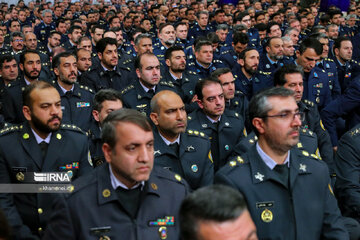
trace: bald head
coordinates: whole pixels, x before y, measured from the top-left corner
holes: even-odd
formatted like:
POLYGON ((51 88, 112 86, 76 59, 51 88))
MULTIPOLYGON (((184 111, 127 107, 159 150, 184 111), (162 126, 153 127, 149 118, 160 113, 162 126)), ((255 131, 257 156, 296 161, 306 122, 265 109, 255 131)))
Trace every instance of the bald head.
POLYGON ((156 126, 160 134, 164 137, 171 142, 175 141, 180 134, 186 130, 187 121, 187 117, 184 104, 182 100, 179 95, 174 92, 167 90, 165 90, 158 93, 152 98, 151 103, 151 107, 152 113, 150 114, 150 118, 156 126))

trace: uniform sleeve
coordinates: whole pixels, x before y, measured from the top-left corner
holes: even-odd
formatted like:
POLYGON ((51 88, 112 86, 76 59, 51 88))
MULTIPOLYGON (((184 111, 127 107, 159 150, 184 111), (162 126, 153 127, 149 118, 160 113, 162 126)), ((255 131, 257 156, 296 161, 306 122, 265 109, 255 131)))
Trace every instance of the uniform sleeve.
POLYGON ((70 210, 68 205, 63 195, 57 199, 54 205, 54 207, 53 214, 46 229, 44 236, 41 240, 53 240, 60 239, 58 240, 68 239, 66 240, 76 239, 76 235, 75 233, 73 224, 72 219, 70 215, 70 210))
POLYGON ((200 187, 207 186, 213 184, 214 176, 214 169, 212 160, 211 151, 209 151, 208 155, 207 155, 205 160, 204 158, 205 163, 204 165, 205 169, 202 174, 202 178, 201 180, 200 187))
POLYGON ((338 77, 338 74, 337 69, 334 74, 335 75, 334 78, 332 93, 332 97, 333 99, 337 99, 341 94, 341 88, 338 77))
POLYGON ((5 88, 1 96, 3 104, 3 110, 2 110, 4 115, 5 121, 11 123, 18 123, 19 120, 17 118, 16 107, 14 102, 11 96, 6 88, 5 88))
POLYGON ((359 181, 360 177, 360 155, 358 146, 354 145, 355 141, 350 136, 346 135, 340 140, 339 146, 335 157, 337 169, 338 170, 337 174, 336 191, 339 201, 341 207, 345 216, 360 218, 360 185, 359 181))
POLYGON ((336 124, 335 122, 338 117, 344 116, 350 113, 355 109, 360 106, 360 81, 356 80, 352 80, 354 81, 349 86, 344 94, 333 101, 324 108, 321 112, 321 116, 325 127, 329 132, 332 143, 333 146, 337 146, 338 143, 336 129, 336 124))
POLYGON ((91 155, 89 149, 89 145, 88 138, 84 135, 82 139, 81 139, 83 142, 83 146, 81 154, 80 165, 80 176, 92 171, 93 169, 91 165, 92 164, 91 155))

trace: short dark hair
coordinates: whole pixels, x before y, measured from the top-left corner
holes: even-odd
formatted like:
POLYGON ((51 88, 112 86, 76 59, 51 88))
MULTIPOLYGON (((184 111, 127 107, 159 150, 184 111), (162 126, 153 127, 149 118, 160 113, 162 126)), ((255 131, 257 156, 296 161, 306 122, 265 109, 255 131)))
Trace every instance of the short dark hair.
MULTIPOLYGON (((253 120, 253 119, 257 117, 266 119, 267 114, 272 108, 268 101, 268 98, 273 97, 293 97, 294 93, 292 90, 282 87, 272 87, 274 88, 267 89, 258 93, 254 96, 252 98, 249 104, 249 117, 251 124, 253 120)), ((257 130, 254 126, 252 126, 255 133, 257 135, 259 134, 257 130)))
POLYGON ((113 38, 107 37, 101 39, 97 42, 96 47, 96 51, 99 53, 103 53, 105 50, 108 44, 109 45, 116 45, 117 47, 117 40, 113 38))
POLYGON ((311 38, 306 38, 300 43, 299 50, 301 56, 306 50, 306 49, 311 48, 315 51, 318 56, 322 55, 323 49, 322 45, 317 39, 311 38))
POLYGON ((151 125, 147 117, 141 113, 133 109, 122 108, 118 110, 111 112, 105 119, 102 125, 102 129, 101 138, 103 143, 107 143, 113 150, 115 146, 118 139, 116 132, 116 126, 120 123, 131 123, 136 125, 146 132, 152 131, 151 125))
POLYGON ((176 51, 181 51, 185 52, 184 51, 183 47, 176 45, 174 46, 173 46, 167 49, 165 53, 165 59, 170 59, 173 52, 176 51))
POLYGON ((274 86, 284 86, 287 82, 286 78, 285 80, 285 75, 290 74, 298 73, 302 75, 303 77, 304 73, 301 67, 294 64, 288 64, 290 65, 285 65, 277 70, 274 75, 274 86))
POLYGON ((344 41, 352 41, 347 37, 341 36, 337 38, 334 42, 333 46, 333 50, 338 49, 342 48, 341 47, 341 43, 344 41))
POLYGON ((196 86, 195 87, 195 94, 199 100, 201 100, 203 99, 203 95, 202 91, 204 87, 213 84, 219 84, 221 87, 221 83, 218 79, 212 78, 208 78, 197 82, 196 86))
MULTIPOLYGON (((108 20, 109 24, 112 24, 113 20, 117 18, 120 20, 120 18, 116 15, 114 16, 113 16, 108 20)), ((124 19, 125 21, 125 18, 124 19)))
POLYGON ((40 81, 35 81, 25 87, 24 91, 22 92, 23 104, 24 106, 28 106, 31 110, 32 108, 32 106, 33 100, 30 95, 31 95, 32 91, 36 89, 44 89, 51 88, 55 89, 50 83, 43 81, 42 81, 38 80, 40 81))
POLYGON ((9 62, 13 60, 16 60, 14 56, 9 54, 3 54, 5 55, 1 55, 0 58, 0 69, 2 69, 3 65, 5 62, 9 62))
POLYGON ((29 49, 27 49, 21 53, 20 58, 20 63, 23 64, 25 63, 25 59, 27 54, 31 54, 30 53, 39 55, 40 58, 39 52, 38 54, 38 51, 29 49))
POLYGON ((140 69, 140 71, 142 67, 141 62, 142 57, 147 56, 152 56, 156 57, 156 55, 153 55, 155 54, 148 52, 144 52, 146 53, 140 54, 140 55, 136 57, 134 65, 135 65, 135 69, 140 69))
POLYGON ((195 52, 199 52, 203 46, 210 46, 208 45, 212 46, 212 43, 210 41, 206 40, 207 41, 201 41, 197 42, 195 46, 194 45, 195 52))
POLYGON ((67 52, 62 52, 58 54, 54 57, 53 57, 52 61, 52 65, 53 69, 58 68, 60 66, 61 58, 65 58, 70 56, 74 56, 76 60, 77 58, 77 57, 74 53, 73 51, 65 51, 67 52))
POLYGON ((221 75, 231 72, 231 69, 229 68, 219 68, 217 69, 211 73, 211 77, 213 78, 217 78, 218 79, 221 75))
POLYGON ((101 25, 97 24, 96 24, 92 25, 92 26, 90 30, 91 33, 95 33, 95 30, 98 29, 104 30, 104 29, 101 25))
POLYGON ((253 48, 248 48, 244 50, 239 54, 238 58, 239 56, 239 59, 241 59, 245 61, 246 55, 247 52, 255 50, 255 51, 259 51, 257 49, 253 48))
POLYGON ((186 197, 181 204, 179 216, 180 228, 180 236, 182 240, 192 239, 193 240, 198 240, 198 224, 202 221, 211 221, 220 222, 232 221, 236 219, 247 210, 245 199, 240 192, 228 186, 222 185, 212 185, 197 190, 186 197))
POLYGON ((68 31, 68 34, 72 34, 75 30, 81 30, 82 32, 82 28, 80 26, 74 25, 70 27, 68 31))
POLYGON ((233 42, 235 46, 238 43, 244 44, 248 44, 249 42, 249 38, 247 34, 242 32, 235 32, 234 36, 233 37, 233 42))
POLYGON ((271 32, 271 28, 276 25, 280 27, 278 28, 282 27, 276 22, 269 22, 267 26, 267 33, 270 33, 271 32))
POLYGON ((103 108, 102 103, 105 101, 115 101, 120 100, 122 103, 122 100, 121 93, 118 91, 114 89, 102 89, 95 94, 93 104, 93 110, 99 111, 103 108))

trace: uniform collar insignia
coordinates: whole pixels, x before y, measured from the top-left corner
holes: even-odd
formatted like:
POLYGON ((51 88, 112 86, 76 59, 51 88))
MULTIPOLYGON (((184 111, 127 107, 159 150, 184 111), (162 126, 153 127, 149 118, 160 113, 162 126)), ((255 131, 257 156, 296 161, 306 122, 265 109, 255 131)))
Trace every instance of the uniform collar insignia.
POLYGON ((256 172, 258 173, 254 176, 256 180, 257 178, 259 181, 263 181, 264 175, 260 174, 262 173, 256 172))
POLYGON ((300 164, 299 169, 300 170, 304 172, 306 172, 306 165, 304 164, 300 164))

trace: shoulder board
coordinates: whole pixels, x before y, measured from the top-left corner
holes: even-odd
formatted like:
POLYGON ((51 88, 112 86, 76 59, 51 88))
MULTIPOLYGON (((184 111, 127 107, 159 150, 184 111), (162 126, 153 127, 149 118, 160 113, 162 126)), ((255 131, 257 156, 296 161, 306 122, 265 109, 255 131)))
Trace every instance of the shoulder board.
POLYGON ((360 132, 360 128, 355 128, 357 129, 353 129, 349 131, 349 135, 352 137, 358 136, 360 132))
POLYGON ((321 159, 315 154, 311 154, 305 150, 302 150, 301 153, 303 156, 319 160, 321 159))
POLYGON ((218 59, 214 60, 213 59, 213 63, 224 63, 220 60, 216 60, 218 59))
POLYGON ((128 92, 129 90, 134 88, 134 85, 130 85, 126 87, 121 91, 121 94, 124 94, 128 92))
POLYGON ((300 130, 302 134, 309 136, 310 136, 314 137, 315 135, 313 134, 315 133, 310 130, 306 128, 301 128, 300 130))
POLYGON ((193 62, 192 62, 188 64, 188 66, 192 66, 196 64, 193 62))
POLYGON ((75 131, 75 132, 79 132, 85 134, 85 132, 80 128, 75 125, 69 124, 61 124, 61 129, 75 131))
POLYGON ((185 48, 186 50, 192 48, 192 46, 189 46, 185 48))
POLYGON ((82 89, 84 89, 92 93, 95 93, 93 92, 95 91, 90 88, 86 86, 80 85, 78 86, 82 89))
POLYGON ((202 137, 206 139, 209 139, 207 135, 204 133, 196 130, 192 130, 190 129, 186 131, 189 136, 197 136, 202 137))
POLYGON ((334 60, 329 58, 325 58, 325 62, 326 61, 334 62, 334 60))
POLYGON ((169 86, 170 87, 174 87, 174 84, 170 81, 160 81, 159 84, 162 85, 169 86))
POLYGON ((249 139, 248 142, 251 144, 255 144, 256 143, 258 139, 256 135, 255 136, 249 139))
POLYGON ((6 127, 0 131, 0 136, 2 136, 12 132, 18 131, 22 129, 24 127, 21 125, 16 125, 12 126, 6 127))
POLYGON ((244 95, 244 93, 242 91, 238 90, 236 92, 235 90, 235 95, 244 95))
POLYGON ((260 74, 267 75, 269 75, 273 72, 267 72, 259 71, 260 74))
POLYGON ((314 106, 314 102, 310 101, 306 99, 305 98, 304 102, 306 105, 314 107, 312 106, 314 106))
POLYGON ((196 72, 190 71, 186 72, 192 75, 196 75, 196 72))
POLYGON ((171 181, 174 182, 184 185, 186 185, 186 184, 183 178, 178 174, 176 174, 168 170, 167 170, 161 168, 157 167, 153 169, 153 171, 157 177, 163 178, 171 181))
POLYGON ((236 167, 237 166, 245 163, 244 159, 240 156, 237 156, 230 161, 229 162, 228 164, 232 167, 236 167))

